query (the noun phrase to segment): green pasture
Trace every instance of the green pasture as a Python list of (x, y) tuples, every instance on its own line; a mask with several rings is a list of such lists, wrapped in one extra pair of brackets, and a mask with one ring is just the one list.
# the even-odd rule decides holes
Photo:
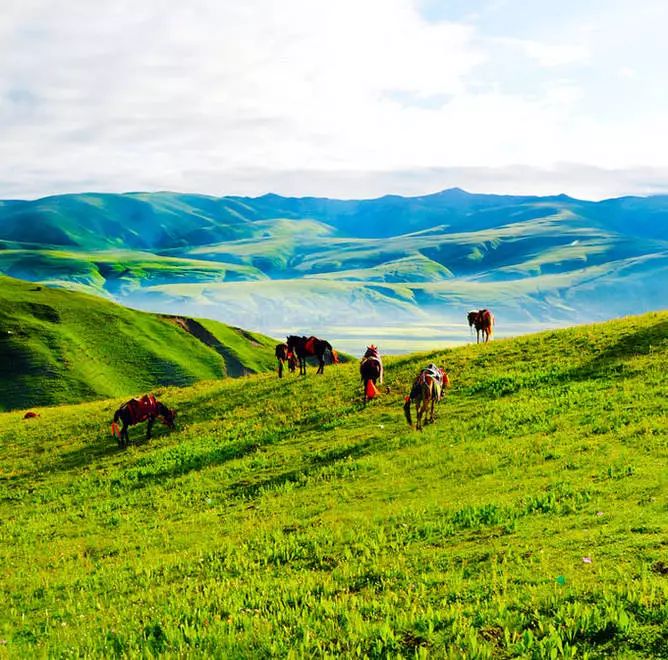
[[(153, 440), (143, 441), (143, 427), (132, 428), (130, 449), (121, 451), (109, 433), (109, 421), (122, 398), (39, 410), (41, 418), (23, 421), (21, 411), (0, 414), (0, 596), (0, 657), (218, 657), (653, 658), (668, 657), (668, 560), (666, 460), (668, 456), (668, 312), (425, 354), (388, 358), (382, 396), (362, 409), (356, 364), (327, 367), (324, 376), (262, 375), (159, 390), (159, 397), (178, 410), (177, 431), (157, 427)], [(438, 410), (436, 423), (420, 433), (409, 429), (402, 415), (403, 398), (419, 368), (432, 360), (446, 367), (454, 383)]]

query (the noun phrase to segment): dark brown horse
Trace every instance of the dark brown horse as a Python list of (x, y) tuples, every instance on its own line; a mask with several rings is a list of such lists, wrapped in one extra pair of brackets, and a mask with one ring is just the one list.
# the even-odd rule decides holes
[(409, 395), (405, 397), (404, 411), (408, 424), (412, 427), (411, 410), (411, 403), (415, 401), (416, 411), (416, 430), (422, 430), (423, 426), (422, 419), (423, 415), (430, 409), (430, 415), (427, 423), (434, 423), (434, 405), (441, 400), (445, 388), (450, 386), (450, 380), (444, 369), (432, 363), (422, 370), (414, 382)]
[(467, 316), (469, 327), (475, 327), (477, 343), (480, 341), (480, 333), (482, 333), (483, 339), (484, 342), (488, 342), (493, 333), (493, 328), (495, 321), (493, 314), (488, 309), (481, 309), (483, 310), (469, 312)]
[[(160, 419), (168, 428), (173, 429), (176, 411), (170, 409), (161, 402), (157, 400), (153, 394), (147, 394), (140, 398), (135, 398), (123, 404), (115, 413), (111, 427), (112, 435), (116, 435), (120, 447), (127, 447), (129, 440), (128, 427), (148, 420), (146, 439), (150, 439), (153, 425), (156, 419)], [(120, 420), (123, 425), (121, 430), (117, 424)]]
[(316, 374), (323, 374), (325, 362), (324, 357), (326, 351), (331, 352), (333, 364), (339, 362), (338, 356), (336, 352), (328, 341), (314, 337), (314, 336), (309, 337), (289, 336), (287, 339), (288, 350), (296, 355), (299, 363), (300, 371), (300, 375), (306, 375), (306, 357), (317, 357), (319, 361), (319, 365)]
[(378, 393), (375, 382), (379, 381), (381, 385), (383, 381), (383, 367), (378, 348), (374, 345), (370, 345), (367, 349), (360, 363), (360, 374), (363, 385), (364, 406), (367, 401), (373, 399)]
[(278, 377), (282, 379), (284, 367), (284, 363), (287, 362), (289, 370), (292, 374), (296, 370), (297, 364), (297, 359), (294, 353), (289, 350), (287, 343), (281, 343), (276, 346), (275, 353), (278, 363)]

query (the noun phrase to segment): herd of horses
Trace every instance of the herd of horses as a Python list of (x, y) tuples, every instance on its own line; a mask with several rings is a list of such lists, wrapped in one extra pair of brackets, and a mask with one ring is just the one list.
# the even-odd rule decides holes
[[(415, 404), (416, 416), (416, 429), (421, 430), (425, 423), (432, 423), (434, 419), (434, 406), (442, 399), (445, 388), (449, 387), (450, 381), (445, 369), (432, 363), (420, 371), (404, 401), (404, 414), (408, 424), (412, 426), (411, 406)], [(116, 436), (120, 447), (127, 447), (129, 440), (128, 427), (148, 421), (146, 438), (150, 439), (154, 423), (158, 419), (169, 428), (174, 428), (175, 413), (151, 394), (125, 402), (115, 413), (111, 427), (112, 434)], [(337, 353), (328, 341), (316, 337), (289, 335), (285, 343), (278, 344), (275, 349), (278, 366), (278, 377), (282, 379), (286, 363), (290, 372), (294, 373), (298, 366), (300, 375), (306, 375), (306, 359), (313, 358), (318, 360), (317, 374), (324, 374), (326, 353), (330, 354), (332, 363), (337, 364), (339, 360)], [(378, 385), (383, 383), (383, 364), (378, 348), (372, 344), (366, 350), (360, 362), (360, 374), (362, 385), (364, 405), (379, 394)], [(486, 309), (468, 312), (467, 319), (469, 327), (476, 330), (476, 342), (488, 342), (492, 334), (495, 321), (492, 313)], [(122, 421), (122, 428), (117, 424)]]

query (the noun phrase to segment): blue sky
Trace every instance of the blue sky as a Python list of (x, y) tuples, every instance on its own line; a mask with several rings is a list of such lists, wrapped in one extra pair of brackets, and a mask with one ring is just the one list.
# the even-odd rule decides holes
[(455, 185), (479, 192), (548, 194), (562, 192), (589, 198), (668, 191), (668, 89), (663, 68), (668, 52), (663, 30), (668, 23), (668, 4), (661, 0), (518, 1), (514, 0), (281, 0), (196, 0), (186, 3), (175, 0), (100, 0), (8, 0), (0, 21), (0, 198), (30, 197), (85, 190), (115, 191), (168, 189), (213, 194), (282, 194), (363, 197), (388, 193), (419, 194)]

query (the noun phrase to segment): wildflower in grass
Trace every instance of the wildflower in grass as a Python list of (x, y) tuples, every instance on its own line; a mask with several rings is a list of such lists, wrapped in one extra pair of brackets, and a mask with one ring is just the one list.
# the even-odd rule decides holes
[(592, 563), (592, 561), (591, 557), (586, 556), (582, 558), (583, 563), (590, 564)]

